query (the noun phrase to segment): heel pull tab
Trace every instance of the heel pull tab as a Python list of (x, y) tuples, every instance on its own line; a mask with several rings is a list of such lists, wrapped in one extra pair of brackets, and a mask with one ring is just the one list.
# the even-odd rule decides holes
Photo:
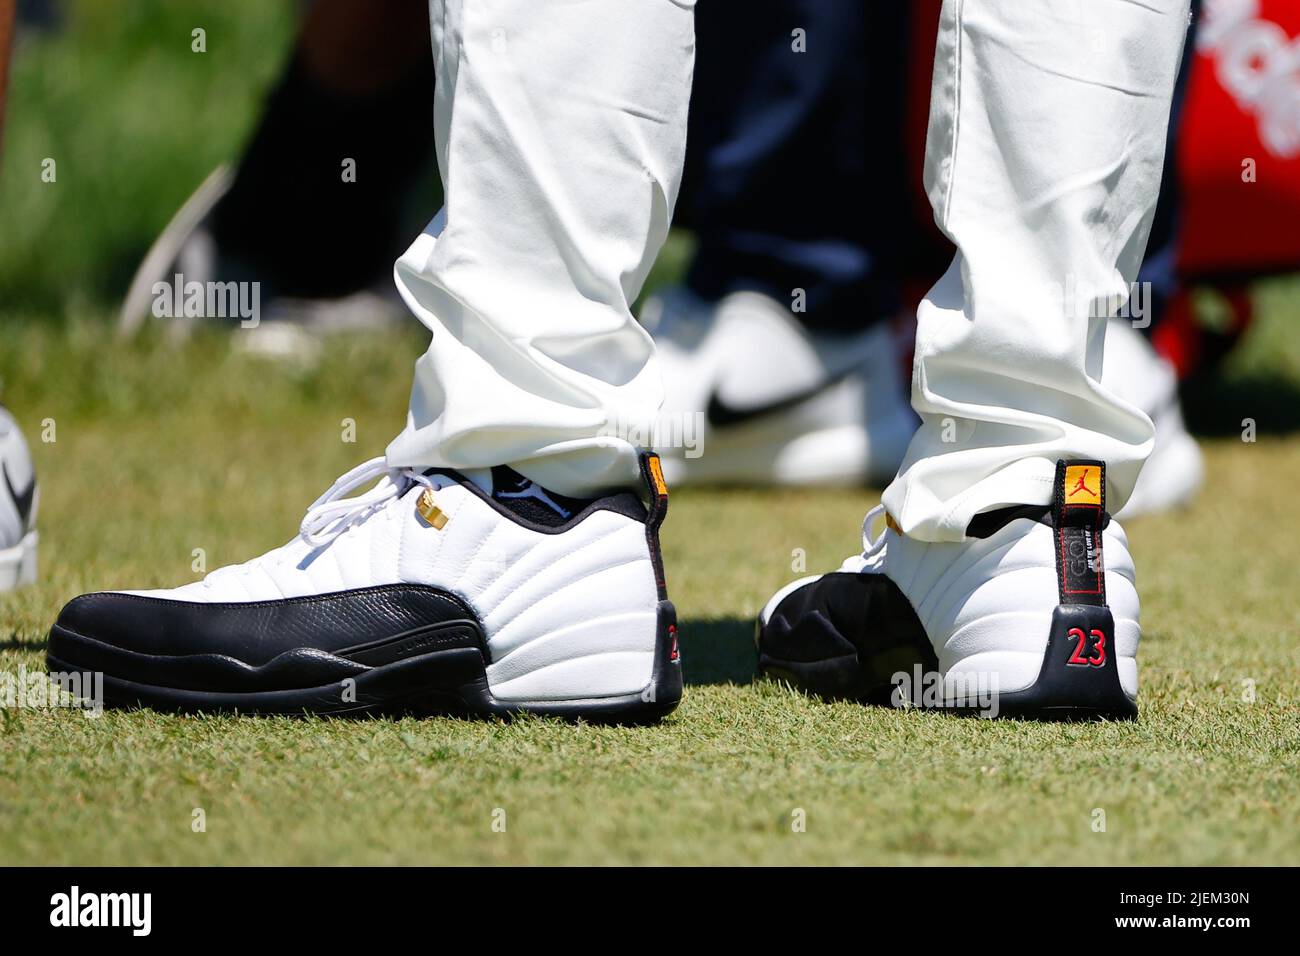
[(667, 600), (666, 581), (659, 539), (659, 531), (668, 510), (668, 489), (663, 475), (660, 457), (655, 452), (642, 452), (639, 457), (640, 468), (649, 498), (646, 525), (646, 536), (655, 576), (658, 596), (661, 601)]
[(1054, 531), (1060, 605), (1079, 604), (1102, 606), (1106, 604), (1102, 533), (1109, 517), (1105, 510), (1105, 464), (1101, 460), (1057, 460), (1052, 506), (1052, 523)]

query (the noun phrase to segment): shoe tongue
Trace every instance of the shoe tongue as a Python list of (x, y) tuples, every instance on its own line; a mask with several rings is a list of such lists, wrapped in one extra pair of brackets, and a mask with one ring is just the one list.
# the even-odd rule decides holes
[(439, 476), (445, 479), (448, 484), (457, 483), (461, 480), (466, 483), (472, 484), (489, 496), (493, 494), (493, 469), (460, 469), (453, 471), (436, 467), (424, 469), (423, 473), (426, 477)]
[(565, 521), (584, 507), (589, 500), (572, 498), (549, 491), (537, 483), (506, 466), (496, 466), (491, 469), (491, 498), (520, 517), (550, 525)]
[[(562, 524), (588, 504), (591, 499), (578, 499), (551, 492), (507, 466), (495, 466), (490, 468), (457, 470), (454, 475), (464, 483), (472, 484), (509, 511), (521, 517), (546, 525)], [(451, 476), (441, 469), (427, 469), (424, 474)]]
[(535, 486), (534, 482), (507, 466), (497, 466), (490, 469), (488, 492), (499, 500), (503, 497), (512, 497), (527, 493), (529, 488)]
[(460, 472), (467, 480), (489, 495), (494, 495), (494, 474), (497, 469), (467, 469)]

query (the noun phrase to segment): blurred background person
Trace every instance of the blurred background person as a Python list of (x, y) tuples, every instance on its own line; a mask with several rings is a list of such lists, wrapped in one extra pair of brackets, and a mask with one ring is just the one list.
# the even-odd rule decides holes
[[(938, 3), (845, 4), (829, 0), (758, 0), (741, 19), (724, 4), (703, 4), (697, 14), (698, 64), (692, 106), (682, 224), (695, 229), (699, 248), (684, 284), (651, 300), (641, 314), (660, 347), (666, 385), (665, 417), (698, 416), (703, 422), (699, 457), (670, 448), (664, 462), (670, 482), (834, 484), (887, 481), (897, 469), (917, 423), (906, 398), (912, 322), (919, 296), (952, 256), (951, 247), (931, 222), (919, 175)], [(1148, 315), (1111, 321), (1103, 384), (1155, 420), (1159, 437), (1151, 459), (1126, 514), (1163, 509), (1186, 502), (1201, 484), (1201, 456), (1180, 419), (1176, 375), (1133, 326), (1150, 322)], [(1164, 197), (1151, 244), (1153, 263), (1169, 261), (1175, 222), (1172, 185)], [(796, 200), (787, 193), (790, 182), (802, 184)]]
[(408, 318), (392, 287), (392, 265), (420, 223), (410, 207), (430, 208), (428, 201), (411, 202), (421, 182), (433, 177), (433, 69), (424, 0), (377, 0), (363, 4), (339, 0), (319, 0), (306, 6), (294, 48), (235, 167), (218, 166), (175, 215), (143, 259), (122, 305), (121, 326), (131, 333), (152, 314), (155, 284), (182, 275), (185, 282), (259, 281), (264, 327), (251, 344), (268, 351), (291, 352), (310, 347), (310, 334), (388, 324)]
[[(931, 219), (919, 178), (938, 2), (850, 4), (826, 0), (755, 0), (741, 17), (728, 3), (702, 3), (696, 12), (699, 53), (678, 225), (694, 237), (694, 253), (683, 282), (648, 296), (639, 313), (660, 348), (667, 398), (660, 420), (666, 435), (689, 434), (692, 441), (665, 443), (665, 472), (673, 484), (881, 484), (895, 472), (917, 422), (907, 401), (912, 315), (921, 295), (952, 253)], [(432, 140), (424, 125), (389, 120), (431, 110), (430, 58), (415, 26), (424, 12), (420, 0), (387, 0), (366, 6), (320, 0), (307, 8), (296, 46), (234, 171), (218, 168), (182, 208), (145, 257), (123, 305), (122, 327), (132, 330), (148, 317), (153, 283), (180, 273), (195, 280), (260, 278), (266, 324), (247, 340), (275, 353), (301, 351), (319, 332), (404, 321), (391, 287), (389, 265), (402, 246), (404, 212), (432, 164)], [(1260, 242), (1227, 244), (1213, 224), (1243, 217), (1236, 191), (1228, 205), (1212, 198), (1224, 164), (1208, 163), (1226, 107), (1214, 98), (1233, 88), (1233, 50), (1289, 14), (1273, 0), (1222, 0), (1210, 6), (1201, 57), (1193, 31), (1176, 95), (1162, 192), (1131, 315), (1113, 320), (1108, 331), (1105, 384), (1154, 419), (1158, 440), (1124, 516), (1174, 507), (1190, 500), (1202, 482), (1203, 462), (1180, 414), (1179, 381), (1221, 360), (1249, 323), (1251, 309), (1243, 277), (1300, 263), (1273, 216), (1256, 212), (1242, 223)], [(1197, 320), (1188, 282), (1194, 278), (1223, 289), (1221, 317), (1210, 331)], [(1300, 196), (1300, 181), (1283, 180), (1285, 196), (1260, 192), (1264, 210)], [(358, 158), (356, 182), (343, 181), (337, 162), (305, 162), (318, 156)], [(782, 194), (789, 182), (801, 183), (797, 201)]]

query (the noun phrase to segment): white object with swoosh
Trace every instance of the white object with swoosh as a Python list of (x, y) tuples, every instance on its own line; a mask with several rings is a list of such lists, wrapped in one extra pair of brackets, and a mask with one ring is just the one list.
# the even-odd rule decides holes
[(0, 592), (35, 582), (38, 535), (35, 528), (38, 500), (35, 475), (30, 452), (16, 421), (8, 410), (0, 406), (0, 476), (4, 477), (0, 485)]

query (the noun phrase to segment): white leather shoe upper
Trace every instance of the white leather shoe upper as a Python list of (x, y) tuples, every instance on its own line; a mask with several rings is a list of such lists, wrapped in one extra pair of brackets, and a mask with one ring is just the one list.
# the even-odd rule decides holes
[(428, 475), (435, 502), (447, 519), (440, 529), (425, 521), (416, 506), (426, 487), (418, 482), (388, 498), (317, 547), (301, 537), (246, 563), (217, 569), (202, 580), (175, 589), (128, 592), (190, 602), (239, 602), (266, 601), (405, 582), (442, 588), (467, 601), (483, 625), (490, 653), (489, 682), (497, 699), (561, 699), (582, 696), (598, 697), (639, 692), (650, 680), (655, 643), (658, 594), (643, 523), (616, 511), (596, 510), (566, 530), (556, 532), (528, 526), (503, 513), (474, 491), (447, 475)]
[[(1000, 692), (1013, 692), (1033, 685), (1042, 666), (1054, 612), (1059, 603), (1053, 529), (1035, 520), (1013, 520), (987, 538), (954, 543), (925, 543), (886, 529), (883, 546), (871, 553), (848, 558), (840, 571), (885, 574), (907, 595), (931, 643), (944, 676), (958, 672), (996, 672)], [(1103, 533), (1103, 556), (1107, 603), (1114, 618), (1117, 668), (1123, 691), (1132, 698), (1138, 693), (1136, 657), (1140, 635), (1140, 606), (1135, 584), (1135, 570), (1123, 528), (1113, 518)]]

